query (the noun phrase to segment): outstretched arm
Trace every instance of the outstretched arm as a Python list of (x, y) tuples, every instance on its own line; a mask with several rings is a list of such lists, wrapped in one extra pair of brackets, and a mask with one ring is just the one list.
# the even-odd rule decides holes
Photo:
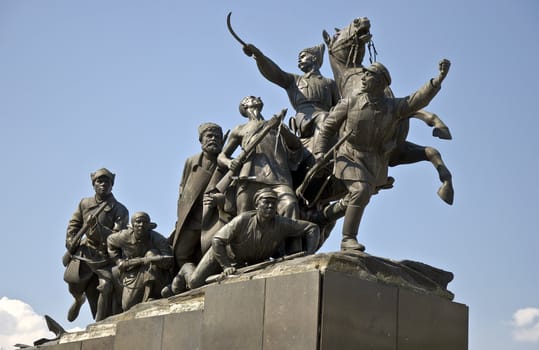
[(450, 66), (450, 61), (446, 59), (442, 59), (439, 63), (439, 73), (438, 77), (437, 77), (432, 80), (432, 84), (438, 87), (440, 87), (443, 80), (444, 80), (448, 73)]
[(265, 78), (271, 82), (285, 89), (286, 89), (294, 82), (294, 78), (293, 74), (288, 73), (284, 71), (275, 63), (271, 59), (266, 56), (255, 46), (251, 44), (247, 44), (247, 45), (243, 47), (243, 51), (247, 56), (252, 57), (256, 60), (258, 69)]
[(439, 75), (436, 77), (431, 79), (421, 88), (406, 98), (401, 99), (397, 99), (399, 104), (398, 109), (400, 118), (406, 118), (416, 111), (421, 109), (428, 105), (441, 88), (441, 84), (447, 75), (450, 65), (450, 60), (444, 59), (439, 62)]

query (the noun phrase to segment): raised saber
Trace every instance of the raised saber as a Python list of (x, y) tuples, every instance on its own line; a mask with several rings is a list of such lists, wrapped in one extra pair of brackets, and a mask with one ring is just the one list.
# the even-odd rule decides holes
[(232, 28), (231, 23), (231, 16), (232, 12), (229, 12), (227, 16), (227, 26), (229, 31), (234, 38), (243, 46), (247, 46), (247, 44), (236, 34)]

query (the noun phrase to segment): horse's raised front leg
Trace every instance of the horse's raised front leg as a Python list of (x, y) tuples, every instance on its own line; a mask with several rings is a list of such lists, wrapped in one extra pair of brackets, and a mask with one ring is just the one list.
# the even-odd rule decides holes
[(416, 111), (412, 117), (424, 121), (428, 126), (434, 127), (433, 132), (433, 136), (443, 139), (449, 140), (453, 138), (452, 137), (448, 127), (436, 114), (423, 110)]
[(391, 156), (389, 164), (392, 167), (397, 165), (414, 163), (427, 160), (432, 163), (438, 173), (440, 181), (443, 183), (437, 192), (440, 198), (449, 205), (452, 205), (454, 200), (454, 192), (451, 173), (443, 161), (440, 152), (434, 148), (417, 145), (410, 142), (405, 142), (403, 146), (396, 153)]

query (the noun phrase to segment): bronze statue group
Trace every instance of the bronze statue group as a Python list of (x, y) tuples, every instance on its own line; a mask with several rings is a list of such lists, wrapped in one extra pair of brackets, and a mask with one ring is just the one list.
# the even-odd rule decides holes
[[(422, 110), (438, 92), (450, 66), (448, 59), (439, 62), (439, 74), (415, 92), (403, 98), (395, 98), (390, 90), (391, 77), (387, 68), (377, 61), (366, 67), (362, 65), (366, 49), (371, 47), (370, 24), (368, 18), (359, 18), (332, 36), (324, 31), (324, 44), (302, 50), (297, 58), (301, 75), (285, 72), (255, 46), (244, 42), (232, 31), (229, 14), (228, 22), (231, 33), (242, 43), (244, 53), (254, 59), (261, 74), (268, 80), (286, 90), (295, 114), (284, 124), (285, 110), (267, 120), (262, 116), (263, 102), (259, 97), (247, 96), (239, 102), (239, 114), (247, 120), (224, 135), (221, 126), (211, 122), (201, 124), (197, 130), (202, 151), (186, 159), (180, 184), (176, 225), (168, 239), (155, 231), (156, 225), (145, 212), (137, 212), (129, 219), (127, 210), (112, 194), (115, 175), (103, 167), (90, 175), (96, 195), (82, 200), (69, 222), (66, 239), (65, 271), (64, 278), (75, 301), (68, 311), (68, 321), (76, 319), (86, 298), (96, 321), (129, 309), (135, 304), (156, 298), (167, 297), (204, 285), (211, 275), (231, 276), (243, 267), (301, 252), (312, 255), (322, 246), (338, 219), (344, 217), (341, 245), (342, 251), (364, 251), (365, 247), (356, 240), (363, 212), (372, 195), (393, 186), (394, 179), (388, 176), (388, 166), (428, 160), (435, 166), (442, 184), (437, 194), (449, 205), (454, 201), (451, 174), (434, 148), (416, 145), (406, 140), (409, 118), (416, 117), (434, 127), (433, 135), (445, 139), (451, 138), (448, 128), (435, 114)], [(334, 79), (325, 78), (319, 73), (327, 46)]]

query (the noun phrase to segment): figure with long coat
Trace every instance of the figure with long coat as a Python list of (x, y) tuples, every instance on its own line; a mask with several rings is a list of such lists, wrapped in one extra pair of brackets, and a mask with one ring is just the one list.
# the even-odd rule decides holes
[[(207, 227), (203, 231), (203, 202), (205, 193), (214, 187), (223, 176), (224, 172), (217, 164), (217, 156), (221, 152), (223, 144), (223, 135), (222, 128), (214, 123), (202, 123), (199, 128), (199, 140), (203, 151), (190, 157), (185, 162), (179, 189), (179, 196), (177, 210), (177, 220), (175, 229), (170, 238), (178, 270), (186, 262), (197, 263), (210, 245), (211, 237), (205, 237), (202, 232), (209, 232), (209, 228), (213, 225), (213, 221), (206, 223)], [(217, 215), (210, 215), (216, 219)], [(216, 211), (215, 205), (212, 210)]]

